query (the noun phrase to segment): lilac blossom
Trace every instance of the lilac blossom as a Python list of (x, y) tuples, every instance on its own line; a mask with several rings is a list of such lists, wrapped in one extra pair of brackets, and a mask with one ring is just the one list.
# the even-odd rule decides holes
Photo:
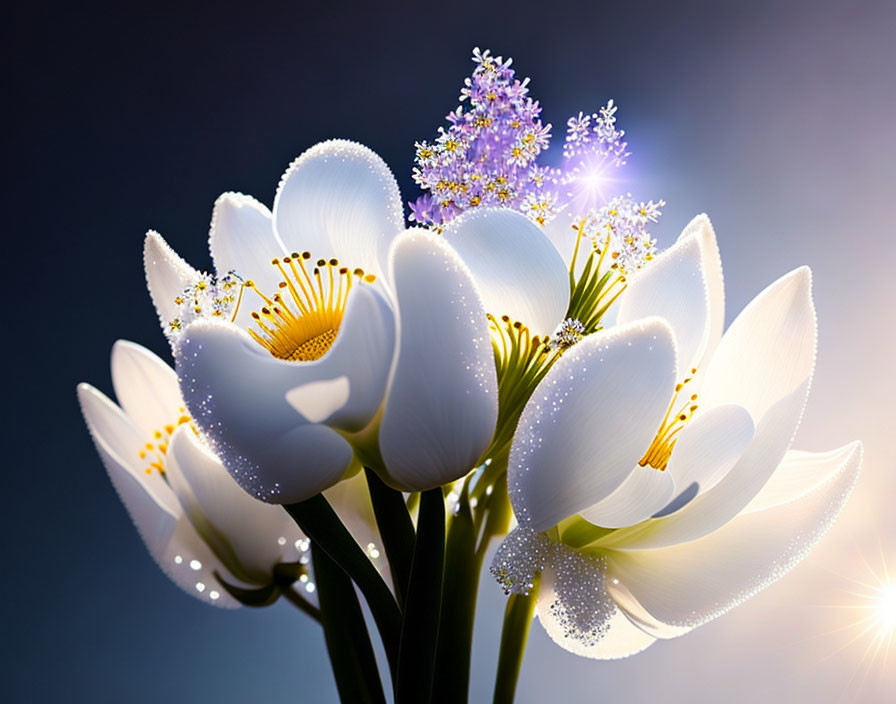
[(475, 48), (473, 52), (474, 72), (465, 81), (459, 97), (460, 105), (447, 115), (448, 127), (440, 127), (434, 140), (417, 142), (413, 179), (426, 193), (410, 204), (411, 220), (437, 229), (467, 209), (490, 206), (517, 209), (542, 226), (563, 210), (577, 218), (598, 216), (598, 209), (612, 195), (605, 192), (612, 182), (611, 171), (624, 165), (629, 154), (623, 131), (616, 126), (616, 107), (612, 100), (594, 114), (580, 113), (567, 121), (562, 164), (558, 169), (538, 162), (551, 143), (551, 125), (541, 122), (541, 104), (529, 95), (529, 79), (518, 80), (511, 66), (512, 61)]

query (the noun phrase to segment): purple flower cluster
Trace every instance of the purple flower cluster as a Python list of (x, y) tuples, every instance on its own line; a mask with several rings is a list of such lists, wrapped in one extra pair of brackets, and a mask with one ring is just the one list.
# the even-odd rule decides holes
[(652, 259), (656, 253), (656, 241), (648, 231), (648, 226), (657, 222), (661, 214), (661, 210), (666, 204), (664, 200), (640, 202), (634, 200), (630, 194), (614, 196), (603, 207), (592, 211), (580, 221), (581, 233), (591, 239), (595, 252), (601, 254), (606, 249), (610, 256), (614, 268), (618, 268), (623, 274), (636, 270)]
[(447, 116), (448, 128), (440, 128), (436, 140), (417, 142), (413, 179), (427, 193), (410, 204), (412, 221), (437, 228), (471, 207), (494, 206), (517, 209), (542, 225), (566, 207), (572, 207), (581, 216), (596, 205), (593, 196), (597, 193), (603, 196), (601, 185), (608, 169), (624, 165), (628, 153), (623, 131), (616, 128), (616, 108), (611, 101), (597, 113), (569, 118), (563, 152), (563, 164), (559, 169), (537, 164), (538, 158), (549, 146), (552, 126), (541, 122), (541, 105), (529, 96), (528, 79), (518, 80), (511, 66), (512, 61), (475, 48), (473, 54), (475, 68), (461, 90), (459, 106)]
[(540, 121), (541, 106), (528, 95), (528, 79), (519, 81), (510, 67), (512, 60), (505, 61), (477, 48), (472, 54), (476, 66), (471, 77), (467, 78), (460, 96), (461, 105), (448, 115), (449, 129), (440, 128), (435, 142), (417, 142), (413, 179), (428, 193), (411, 204), (411, 220), (438, 227), (466, 209), (479, 206), (496, 206), (519, 208), (529, 196), (538, 196), (554, 182), (554, 177), (535, 165), (536, 158), (549, 145), (551, 126)]

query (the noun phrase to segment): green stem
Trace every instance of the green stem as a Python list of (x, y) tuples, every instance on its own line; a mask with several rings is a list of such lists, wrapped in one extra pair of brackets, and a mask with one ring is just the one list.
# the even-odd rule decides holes
[(438, 487), (421, 493), (415, 545), (402, 626), (395, 697), (397, 704), (425, 704), (431, 701), (441, 607), (445, 550), (445, 509), (442, 489)]
[(323, 495), (319, 494), (303, 502), (283, 505), (307, 537), (322, 550), (351, 577), (364, 595), (380, 634), (393, 679), (397, 674), (398, 655), (401, 632), (401, 613), (391, 592), (371, 562), (338, 517)]
[(285, 587), (280, 594), (291, 603), (318, 623), (322, 624), (320, 609), (316, 607), (290, 587)]
[(375, 516), (396, 589), (399, 604), (402, 608), (406, 601), (415, 541), (415, 530), (402, 493), (386, 485), (372, 469), (365, 468), (369, 491)]
[(494, 704), (512, 704), (520, 671), (537, 598), (537, 585), (528, 595), (512, 594), (509, 598), (505, 611), (493, 699)]
[(468, 493), (468, 482), (465, 482), (455, 514), (449, 519), (446, 546), (444, 585), (434, 682), (443, 701), (462, 703), (468, 700), (472, 640), (481, 562), (476, 556), (476, 533)]
[(373, 649), (355, 589), (350, 578), (336, 562), (316, 544), (312, 544), (312, 558), (320, 602), (322, 622), (328, 651), (341, 702), (348, 704), (358, 702), (373, 704), (386, 704)]

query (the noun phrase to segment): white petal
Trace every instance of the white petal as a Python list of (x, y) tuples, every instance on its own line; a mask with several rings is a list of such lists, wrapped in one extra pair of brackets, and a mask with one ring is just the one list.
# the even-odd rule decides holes
[[(617, 610), (608, 623), (608, 632), (604, 637), (591, 645), (587, 645), (581, 641), (568, 636), (566, 630), (549, 608), (549, 593), (543, 599), (540, 591), (537, 612), (539, 621), (553, 641), (573, 654), (594, 659), (611, 660), (628, 657), (644, 650), (656, 641), (654, 637), (647, 634), (632, 623), (621, 610)], [(543, 584), (542, 591), (547, 588)]]
[(336, 257), (352, 268), (359, 267), (380, 277), (385, 268), (390, 241), (403, 229), (404, 217), (397, 183), (385, 162), (371, 150), (359, 144), (344, 140), (332, 140), (320, 143), (309, 149), (291, 164), (282, 178), (275, 198), (273, 212), (275, 230), (288, 249), (301, 252), (308, 250), (316, 257)]
[(561, 257), (541, 228), (521, 213), (507, 209), (470, 210), (449, 224), (444, 233), (445, 238), (457, 252), (471, 271), (487, 311), (496, 317), (505, 315), (528, 326), (533, 334), (550, 335), (564, 318), (568, 306), (570, 291), (568, 270)]
[[(198, 320), (184, 331), (178, 351), (178, 373), (184, 398), (192, 415), (233, 477), (253, 496), (274, 503), (289, 503), (306, 499), (337, 482), (351, 462), (352, 450), (336, 432), (325, 426), (311, 425), (289, 405), (285, 397), (287, 390), (321, 377), (328, 378), (335, 372), (321, 364), (327, 355), (313, 363), (284, 362), (275, 358), (234, 325)], [(341, 333), (330, 352), (340, 343)]]
[(595, 525), (608, 528), (619, 528), (634, 525), (648, 518), (668, 504), (674, 494), (676, 486), (669, 472), (658, 470), (650, 466), (643, 467), (636, 465), (634, 469), (618, 488), (605, 498), (581, 512), (581, 517)]
[(701, 245), (702, 265), (702, 270), (707, 289), (709, 305), (709, 333), (704, 358), (708, 359), (720, 341), (724, 329), (725, 313), (724, 287), (721, 257), (719, 251), (716, 236), (710, 220), (706, 214), (699, 214), (684, 229), (679, 238), (681, 240), (696, 235)]
[(726, 333), (711, 361), (700, 394), (701, 409), (732, 403), (744, 406), (756, 424), (754, 436), (738, 462), (714, 488), (693, 500), (678, 512), (645, 526), (636, 537), (622, 533), (609, 539), (624, 542), (627, 547), (658, 547), (694, 540), (719, 528), (741, 511), (763, 487), (788, 450), (798, 427), (809, 391), (816, 353), (816, 319), (811, 297), (811, 276), (808, 268), (802, 267), (781, 278), (764, 290), (745, 308)]
[(661, 623), (686, 627), (697, 626), (722, 614), (777, 580), (803, 559), (834, 522), (850, 493), (861, 465), (861, 445), (855, 444), (834, 475), (822, 486), (794, 501), (766, 510), (740, 516), (712, 534), (687, 544), (656, 550), (613, 552), (607, 554), (609, 580), (618, 579), (645, 610)]
[(111, 358), (111, 373), (116, 396), (124, 411), (141, 430), (145, 439), (151, 438), (154, 431), (160, 430), (166, 425), (175, 423), (181, 414), (178, 408), (183, 406), (176, 375), (173, 369), (151, 351), (135, 343), (119, 339), (113, 346)]
[(745, 407), (757, 423), (773, 404), (809, 382), (813, 371), (816, 351), (816, 318), (811, 293), (811, 271), (806, 267), (802, 267), (780, 278), (764, 290), (740, 313), (724, 336), (709, 365), (701, 393), (701, 407), (706, 409), (725, 403), (735, 403)]
[(755, 429), (750, 415), (743, 407), (731, 404), (716, 407), (691, 421), (682, 431), (675, 445), (665, 471), (674, 479), (676, 497), (662, 513), (669, 513), (682, 507), (686, 501), (710, 490), (727, 474), (740, 458), (751, 440)]
[[(335, 342), (322, 358), (309, 362), (289, 362), (276, 359), (236, 326), (221, 324), (213, 328), (215, 340), (223, 340), (227, 350), (215, 354), (221, 359), (216, 363), (220, 379), (212, 383), (216, 385), (233, 387), (232, 394), (244, 393), (279, 395), (279, 399), (272, 401), (271, 409), (280, 407), (286, 399), (286, 393), (310, 383), (337, 381), (336, 386), (314, 387), (319, 391), (326, 389), (333, 394), (323, 398), (317, 398), (314, 406), (304, 408), (314, 417), (328, 410), (324, 418), (331, 427), (353, 433), (364, 428), (380, 408), (393, 358), (395, 343), (395, 321), (391, 308), (376, 286), (356, 285), (350, 291), (343, 319)], [(245, 379), (229, 378), (242, 362), (257, 370), (258, 379), (265, 379), (261, 385)], [(301, 417), (290, 411), (283, 420), (288, 424), (295, 419), (302, 423), (313, 421), (309, 416)], [(196, 350), (199, 357), (208, 354), (207, 350)], [(337, 380), (345, 376), (347, 386)], [(197, 358), (191, 366), (201, 366)], [(212, 372), (199, 370), (204, 376)], [(199, 329), (190, 325), (191, 332)]]
[(179, 515), (180, 509), (176, 498), (160, 475), (154, 471), (146, 475), (145, 468), (149, 461), (141, 459), (139, 454), (148, 438), (123, 411), (103, 394), (88, 384), (81, 383), (77, 388), (77, 393), (82, 412), (92, 437), (104, 461), (113, 463), (127, 469), (138, 481), (146, 486), (146, 490), (152, 497), (155, 502), (174, 515)]
[(831, 451), (820, 453), (790, 450), (786, 455), (768, 482), (743, 511), (743, 513), (751, 513), (768, 509), (796, 500), (830, 481), (832, 476), (841, 470), (843, 464), (856, 449), (857, 443), (853, 443)]
[[(127, 510), (146, 548), (156, 562), (172, 581), (192, 596), (219, 607), (232, 608), (239, 606), (218, 583), (213, 573), (217, 571), (227, 578), (229, 574), (198, 535), (183, 513), (177, 500), (158, 475), (154, 473), (157, 482), (150, 481), (125, 462), (113, 448), (116, 437), (119, 441), (127, 432), (121, 422), (128, 420), (122, 415), (116, 418), (112, 410), (119, 410), (101, 394), (87, 384), (81, 384), (78, 388), (79, 401), (101, 458), (116, 492)], [(202, 585), (201, 591), (196, 587), (197, 583)], [(163, 485), (167, 492), (159, 489)]]
[(618, 609), (606, 589), (606, 559), (602, 556), (585, 555), (560, 544), (548, 543), (545, 557), (545, 566), (539, 583), (536, 614), (548, 634), (558, 645), (575, 654), (596, 659), (616, 659), (633, 654), (649, 646), (655, 639), (635, 627)]
[[(567, 268), (571, 262), (577, 239), (576, 222), (573, 221), (568, 209), (564, 209), (544, 225), (544, 232), (547, 238), (551, 241), (563, 260)], [(579, 256), (577, 269), (581, 270), (585, 257)]]
[[(209, 245), (216, 272), (220, 276), (230, 271), (235, 271), (244, 279), (253, 280), (260, 291), (268, 295), (277, 291), (281, 277), (278, 270), (271, 263), (272, 259), (288, 253), (285, 247), (274, 232), (271, 214), (267, 207), (253, 198), (239, 193), (224, 193), (215, 202), (210, 228)], [(240, 307), (238, 323), (248, 325), (252, 306)]]
[(223, 608), (237, 608), (241, 605), (229, 595), (219, 582), (215, 574), (230, 584), (238, 586), (252, 586), (243, 584), (231, 574), (194, 529), (188, 518), (184, 515), (179, 519), (173, 534), (164, 551), (156, 560), (168, 577), (178, 586), (191, 595), (206, 603)]
[(497, 381), (485, 310), (469, 271), (454, 251), (440, 238), (421, 230), (411, 230), (397, 239), (392, 253), (391, 271), (399, 318), (399, 341), (396, 364), (387, 398), (379, 436), (382, 455), (393, 485), (406, 489), (425, 490), (458, 478), (469, 471), (486, 448), (492, 436), (497, 418)]
[(178, 307), (174, 301), (186, 287), (198, 279), (200, 274), (182, 259), (165, 241), (157, 232), (148, 231), (144, 243), (144, 264), (146, 280), (150, 294), (164, 329), (167, 330), (167, 324), (178, 315)]
[[(353, 286), (349, 296), (339, 335), (328, 353), (319, 360), (307, 364), (307, 371), (298, 383), (319, 379), (330, 380), (344, 376), (348, 379), (349, 395), (342, 408), (334, 412), (326, 421), (328, 426), (354, 433), (367, 426), (382, 404), (396, 347), (396, 328), (395, 315), (378, 286)], [(344, 398), (343, 389), (331, 388), (340, 398)]]
[(620, 610), (636, 628), (656, 639), (670, 639), (679, 637), (693, 630), (694, 626), (673, 625), (659, 621), (643, 607), (620, 580), (615, 577), (608, 577), (606, 581), (606, 589)]
[(650, 520), (639, 526), (609, 535), (601, 544), (635, 549), (656, 548), (695, 540), (716, 530), (740, 513), (768, 480), (790, 446), (798, 418), (805, 404), (807, 383), (770, 408), (756, 428), (752, 439), (738, 461), (714, 488), (696, 497), (679, 510), (667, 516)]
[(508, 468), (508, 486), (515, 513), (520, 523), (540, 532), (602, 500), (622, 484), (647, 449), (663, 417), (677, 373), (672, 332), (665, 320), (654, 318), (588, 336), (556, 362), (529, 401), (521, 417), (512, 446)]
[(350, 384), (347, 376), (341, 376), (335, 379), (314, 381), (294, 388), (286, 393), (286, 400), (310, 423), (322, 423), (347, 404), (350, 396)]
[(684, 374), (700, 363), (709, 338), (710, 322), (710, 305), (706, 277), (703, 270), (703, 257), (699, 234), (695, 233), (679, 241), (634, 275), (620, 299), (617, 325), (653, 315), (665, 318), (674, 331), (679, 364)]
[(166, 459), (167, 476), (194, 526), (234, 574), (248, 581), (264, 584), (269, 582), (273, 566), (281, 560), (286, 544), (291, 545), (301, 536), (294, 523), (282, 507), (267, 504), (252, 498), (239, 487), (218, 459), (201, 442), (189, 426), (181, 426), (172, 436)]

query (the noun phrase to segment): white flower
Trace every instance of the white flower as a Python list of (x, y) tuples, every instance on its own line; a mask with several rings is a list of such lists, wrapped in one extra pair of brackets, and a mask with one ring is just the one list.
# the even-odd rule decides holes
[(657, 638), (672, 638), (716, 617), (780, 577), (805, 555), (832, 523), (849, 494), (861, 463), (861, 444), (855, 443), (818, 455), (789, 449), (804, 409), (815, 361), (816, 328), (809, 269), (799, 268), (770, 285), (746, 307), (722, 337), (724, 317), (722, 271), (714, 234), (706, 216), (699, 216), (686, 228), (678, 242), (632, 279), (620, 301), (617, 327), (585, 337), (554, 364), (525, 407), (513, 442), (508, 469), (508, 488), (519, 527), (504, 542), (492, 570), (510, 591), (525, 591), (541, 571), (538, 616), (555, 641), (573, 652), (596, 658), (619, 658), (644, 649)]
[(302, 535), (283, 508), (255, 501), (239, 488), (215, 456), (201, 442), (184, 407), (174, 371), (151, 352), (134, 343), (119, 341), (113, 346), (111, 362), (112, 380), (121, 408), (87, 383), (78, 385), (78, 396), (84, 417), (111, 480), (153, 558), (172, 581), (192, 595), (208, 603), (227, 608), (240, 606), (218, 582), (215, 572), (231, 585), (248, 587), (270, 584), (273, 567), (282, 562), (292, 562), (300, 558)]
[[(301, 501), (337, 483), (351, 468), (354, 455), (377, 467), (395, 488), (419, 490), (435, 487), (465, 474), (490, 442), (497, 414), (496, 381), (485, 311), (467, 267), (441, 239), (421, 230), (404, 231), (400, 196), (394, 179), (383, 161), (367, 148), (347, 141), (330, 141), (314, 146), (292, 163), (279, 183), (272, 213), (252, 198), (227, 193), (216, 202), (209, 245), (218, 273), (235, 271), (245, 283), (234, 320), (215, 314), (182, 327), (175, 348), (180, 385), (188, 408), (232, 475), (252, 495), (275, 504)], [(176, 301), (201, 276), (151, 232), (144, 250), (148, 285), (164, 325), (178, 316)]]

